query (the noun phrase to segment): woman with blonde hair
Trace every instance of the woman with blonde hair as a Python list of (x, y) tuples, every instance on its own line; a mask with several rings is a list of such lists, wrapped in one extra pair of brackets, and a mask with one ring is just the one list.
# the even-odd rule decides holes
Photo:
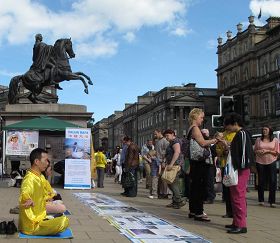
[[(194, 149), (190, 145), (190, 175), (191, 181), (190, 186), (189, 211), (189, 218), (194, 218), (195, 220), (209, 222), (210, 218), (204, 213), (203, 205), (204, 197), (204, 187), (206, 178), (206, 166), (205, 159), (207, 158), (202, 157), (199, 159), (192, 159), (197, 151), (192, 150)], [(199, 127), (203, 124), (204, 114), (203, 110), (198, 108), (193, 108), (189, 114), (189, 119), (188, 117), (190, 127), (189, 128), (187, 136), (187, 139), (192, 140), (197, 143), (199, 147), (205, 148), (211, 145), (216, 143), (217, 141), (216, 139), (206, 140), (204, 138)]]

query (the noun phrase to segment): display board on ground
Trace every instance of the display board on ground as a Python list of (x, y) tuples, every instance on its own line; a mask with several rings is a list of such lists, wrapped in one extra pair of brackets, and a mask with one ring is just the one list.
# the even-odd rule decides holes
[(115, 199), (99, 193), (74, 193), (75, 196), (82, 202), (90, 207), (94, 211), (105, 218), (124, 235), (132, 242), (153, 243), (177, 242), (178, 243), (186, 242), (195, 243), (197, 242), (202, 243), (208, 243), (211, 242), (198, 235), (194, 234), (174, 225), (167, 221), (128, 205)]

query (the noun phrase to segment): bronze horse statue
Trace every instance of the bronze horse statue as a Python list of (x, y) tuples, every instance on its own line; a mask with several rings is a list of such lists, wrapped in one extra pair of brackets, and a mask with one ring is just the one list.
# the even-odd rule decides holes
[(87, 83), (85, 79), (87, 80), (89, 85), (93, 84), (90, 78), (82, 72), (72, 72), (71, 67), (69, 63), (69, 58), (74, 58), (75, 54), (72, 48), (72, 43), (71, 39), (59, 39), (55, 42), (54, 46), (49, 45), (48, 50), (49, 54), (42, 57), (47, 60), (43, 60), (46, 64), (42, 70), (34, 68), (32, 64), (31, 68), (25, 74), (13, 77), (10, 82), (9, 87), (9, 91), (8, 96), (9, 104), (14, 104), (18, 103), (18, 95), (21, 84), (27, 89), (31, 92), (28, 98), (33, 103), (38, 103), (38, 101), (45, 103), (50, 103), (47, 99), (39, 96), (45, 86), (55, 85), (57, 86), (60, 82), (72, 80), (81, 80), (84, 85), (84, 92), (88, 95), (88, 87)]

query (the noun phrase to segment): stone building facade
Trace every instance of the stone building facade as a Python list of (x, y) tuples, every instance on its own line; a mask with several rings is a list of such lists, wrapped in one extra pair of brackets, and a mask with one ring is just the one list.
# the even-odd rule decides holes
[(238, 95), (241, 97), (245, 119), (249, 120), (248, 129), (253, 133), (259, 133), (262, 126), (266, 124), (270, 125), (276, 130), (280, 130), (280, 18), (276, 17), (271, 17), (267, 19), (267, 23), (263, 26), (256, 26), (254, 22), (254, 16), (250, 16), (248, 28), (242, 31), (242, 24), (237, 24), (237, 34), (233, 38), (231, 30), (227, 32), (227, 39), (225, 44), (220, 36), (218, 39), (218, 66), (217, 70), (218, 86), (218, 95)]
[(93, 131), (93, 142), (94, 148), (96, 151), (99, 147), (103, 147), (103, 149), (108, 150), (108, 118), (103, 118), (103, 119), (95, 124), (92, 129)]
[(5, 105), (8, 104), (8, 94), (9, 88), (6, 86), (0, 85), (0, 111), (4, 111), (5, 109)]
[[(153, 131), (156, 129), (164, 130), (168, 128), (175, 130), (177, 136), (181, 137), (185, 136), (189, 126), (187, 118), (190, 110), (195, 107), (199, 107), (205, 110), (205, 122), (204, 127), (211, 129), (211, 116), (214, 114), (218, 114), (219, 106), (219, 100), (217, 96), (217, 89), (205, 88), (197, 88), (195, 83), (190, 83), (184, 86), (166, 87), (157, 92), (150, 91), (139, 97), (138, 95), (137, 102), (125, 105), (125, 109), (121, 112), (116, 112), (112, 115), (108, 117), (108, 148), (110, 152), (114, 151), (116, 146), (121, 146), (121, 140), (125, 135), (129, 136), (140, 146), (153, 137)], [(98, 131), (96, 128), (96, 134)]]

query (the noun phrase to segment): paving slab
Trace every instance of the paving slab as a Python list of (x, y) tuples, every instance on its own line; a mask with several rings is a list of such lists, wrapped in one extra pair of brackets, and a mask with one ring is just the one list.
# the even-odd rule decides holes
[[(205, 212), (210, 216), (212, 221), (209, 223), (199, 222), (188, 218), (188, 204), (179, 210), (164, 207), (170, 203), (170, 199), (148, 199), (148, 191), (144, 187), (145, 183), (139, 184), (138, 196), (134, 198), (123, 197), (119, 194), (123, 191), (119, 184), (114, 183), (114, 179), (110, 177), (105, 178), (104, 188), (87, 190), (65, 190), (61, 188), (56, 188), (61, 195), (68, 209), (71, 213), (70, 217), (70, 226), (73, 232), (74, 239), (18, 239), (17, 234), (10, 236), (0, 235), (0, 243), (10, 242), (13, 243), (41, 243), (55, 242), (74, 243), (85, 243), (90, 242), (115, 243), (130, 242), (125, 236), (121, 235), (117, 229), (110, 225), (108, 221), (102, 217), (98, 215), (87, 206), (80, 202), (73, 194), (76, 192), (98, 192), (114, 198), (148, 213), (155, 215), (168, 221), (188, 231), (202, 236), (210, 241), (219, 243), (234, 242), (250, 242), (254, 243), (263, 242), (280, 242), (280, 233), (279, 229), (280, 215), (280, 207), (279, 202), (280, 194), (278, 190), (277, 195), (277, 208), (271, 208), (268, 206), (263, 207), (258, 205), (257, 198), (257, 192), (254, 190), (247, 194), (248, 200), (248, 233), (240, 235), (228, 235), (223, 225), (232, 223), (230, 219), (225, 219), (221, 217), (225, 212), (225, 205), (221, 199), (221, 195), (217, 195), (215, 203), (205, 205)], [(14, 207), (18, 204), (19, 188), (0, 188), (1, 197), (0, 198), (0, 221), (14, 220), (17, 224), (18, 219), (18, 215), (13, 214), (9, 214), (9, 209)]]

